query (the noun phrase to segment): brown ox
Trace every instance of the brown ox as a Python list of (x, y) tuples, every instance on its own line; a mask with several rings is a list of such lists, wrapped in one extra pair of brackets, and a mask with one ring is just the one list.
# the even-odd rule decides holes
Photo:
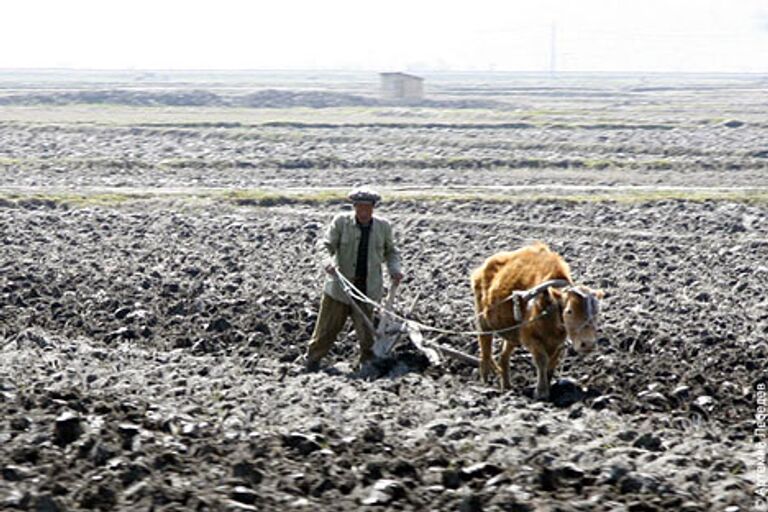
[(498, 364), (492, 358), (492, 333), (478, 336), (481, 354), (480, 373), (482, 379), (487, 380), (489, 372), (494, 371), (500, 374), (504, 391), (510, 388), (509, 359), (514, 348), (523, 345), (530, 351), (537, 371), (536, 399), (549, 399), (550, 383), (565, 346), (566, 339), (570, 339), (578, 353), (588, 353), (594, 348), (596, 337), (596, 323), (599, 301), (604, 292), (573, 284), (568, 264), (545, 244), (538, 242), (513, 252), (500, 252), (488, 258), (471, 276), (479, 331), (503, 331), (498, 334), (505, 340)]

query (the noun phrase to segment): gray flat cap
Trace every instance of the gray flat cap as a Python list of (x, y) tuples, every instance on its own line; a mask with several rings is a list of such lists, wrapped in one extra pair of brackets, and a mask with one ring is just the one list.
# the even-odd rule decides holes
[(365, 186), (354, 188), (347, 196), (350, 201), (354, 203), (370, 203), (375, 205), (381, 200), (381, 196), (375, 191), (369, 187)]

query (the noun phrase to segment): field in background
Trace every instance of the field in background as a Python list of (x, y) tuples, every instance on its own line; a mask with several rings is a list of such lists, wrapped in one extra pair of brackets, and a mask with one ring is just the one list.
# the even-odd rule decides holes
[(198, 195), (206, 190), (236, 189), (259, 195), (310, 187), (322, 194), (365, 180), (394, 192), (421, 189), (421, 196), (467, 196), (609, 198), (613, 192), (623, 198), (686, 197), (735, 199), (762, 200), (768, 180), (768, 122), (766, 118), (768, 79), (761, 76), (727, 75), (564, 75), (555, 77), (533, 74), (426, 74), (426, 100), (403, 105), (379, 100), (376, 73), (248, 72), (17, 72), (0, 71), (0, 187), (6, 194), (57, 191), (122, 194), (121, 189), (144, 189), (150, 194), (170, 188)]
[[(757, 391), (768, 373), (768, 267), (764, 264), (768, 238), (768, 80), (760, 76), (459, 75), (428, 74), (425, 102), (394, 105), (377, 100), (377, 75), (352, 73), (0, 72), (0, 437), (0, 508), (15, 510), (358, 510), (368, 505), (406, 510), (522, 510), (646, 511), (765, 510), (757, 492), (758, 437), (754, 429)], [(577, 281), (607, 292), (601, 307), (599, 348), (588, 357), (564, 357), (551, 404), (532, 401), (533, 372), (528, 353), (519, 349), (512, 357), (512, 391), (477, 382), (477, 369), (454, 362), (430, 367), (407, 343), (397, 348), (397, 363), (369, 382), (351, 367), (357, 353), (355, 334), (342, 335), (319, 373), (305, 373), (299, 361), (315, 323), (323, 275), (317, 248), (329, 218), (346, 208), (345, 193), (359, 182), (381, 188), (385, 200), (376, 212), (393, 220), (406, 276), (398, 294), (416, 321), (452, 330), (470, 329), (474, 315), (468, 274), (489, 255), (543, 239), (567, 259)], [(472, 336), (448, 335), (435, 338), (459, 350), (476, 354), (478, 342)]]

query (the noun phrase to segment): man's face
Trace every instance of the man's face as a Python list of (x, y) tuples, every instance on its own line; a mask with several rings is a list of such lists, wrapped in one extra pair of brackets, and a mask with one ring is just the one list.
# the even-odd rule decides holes
[(369, 223), (372, 218), (373, 214), (374, 206), (372, 203), (354, 203), (354, 207), (357, 219), (361, 224), (365, 224)]

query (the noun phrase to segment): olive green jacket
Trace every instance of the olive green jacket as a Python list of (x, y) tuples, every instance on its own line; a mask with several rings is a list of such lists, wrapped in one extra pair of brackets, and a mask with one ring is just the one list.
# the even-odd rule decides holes
[[(386, 263), (390, 275), (400, 273), (400, 256), (394, 242), (392, 227), (386, 219), (374, 215), (369, 239), (368, 262), (366, 286), (366, 295), (373, 300), (380, 301), (383, 294), (382, 264)], [(345, 277), (351, 281), (354, 279), (357, 261), (357, 252), (361, 233), (357, 225), (354, 212), (338, 214), (329, 225), (321, 242), (327, 256), (324, 260), (324, 265), (331, 264), (335, 265)], [(324, 293), (339, 301), (347, 303), (347, 298), (334, 276), (328, 276), (324, 289)]]

